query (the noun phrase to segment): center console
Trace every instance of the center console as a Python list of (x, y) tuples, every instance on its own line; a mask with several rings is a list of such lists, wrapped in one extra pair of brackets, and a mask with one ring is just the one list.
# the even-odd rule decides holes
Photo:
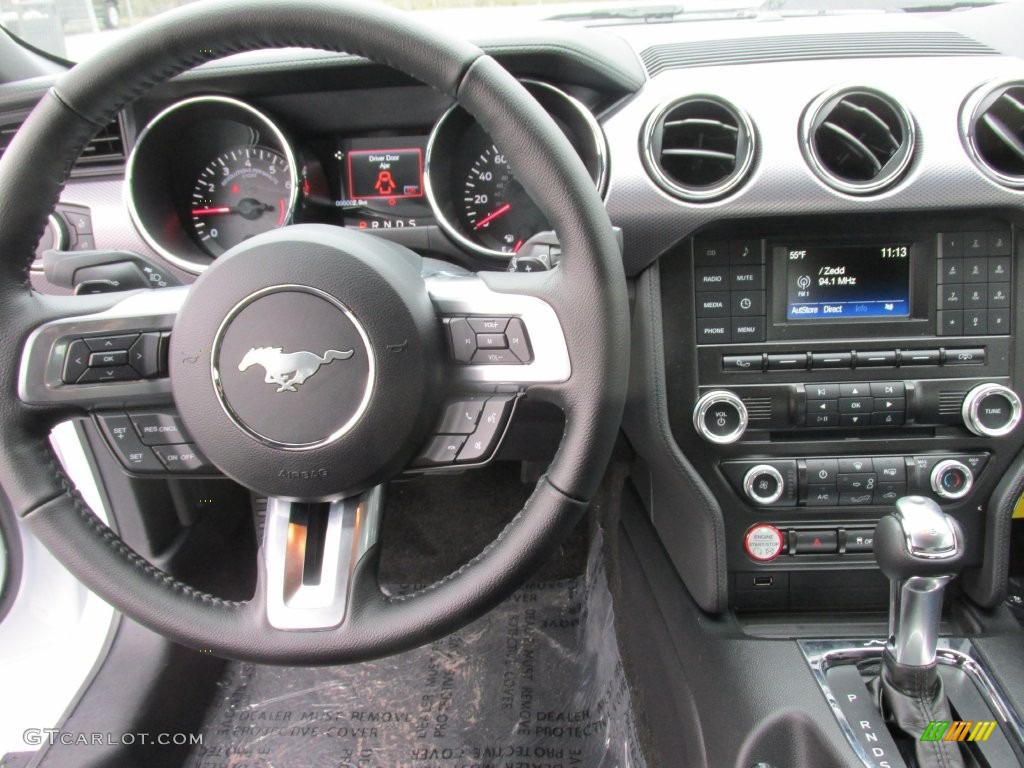
[(871, 531), (897, 498), (913, 493), (931, 497), (959, 521), (966, 534), (965, 567), (981, 563), (987, 500), (1022, 445), (1021, 372), (1012, 342), (1023, 276), (1013, 256), (1021, 238), (1010, 221), (953, 213), (940, 219), (910, 216), (750, 222), (701, 233), (663, 262), (661, 283), (669, 415), (674, 438), (715, 495), (724, 515), (731, 605), (739, 611), (884, 607), (888, 585), (875, 566)]

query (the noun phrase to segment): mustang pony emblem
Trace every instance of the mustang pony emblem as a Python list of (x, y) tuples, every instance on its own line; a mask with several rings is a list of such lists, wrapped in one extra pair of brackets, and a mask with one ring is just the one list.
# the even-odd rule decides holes
[(319, 370), (321, 366), (337, 360), (346, 360), (353, 356), (353, 350), (343, 351), (327, 350), (322, 357), (306, 350), (292, 353), (283, 353), (280, 347), (254, 347), (248, 351), (237, 368), (243, 372), (256, 363), (260, 365), (266, 370), (265, 382), (279, 385), (278, 393), (286, 391), (297, 392), (296, 385), (302, 384)]

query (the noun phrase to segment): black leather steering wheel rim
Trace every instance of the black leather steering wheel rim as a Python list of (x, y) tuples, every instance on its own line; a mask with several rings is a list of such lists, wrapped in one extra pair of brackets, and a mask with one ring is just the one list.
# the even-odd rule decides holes
[[(14, 510), (72, 574), (127, 615), (173, 640), (233, 658), (272, 663), (328, 664), (362, 660), (406, 649), (443, 635), (487, 611), (519, 585), (575, 525), (597, 487), (615, 440), (625, 397), (628, 366), (628, 309), (621, 257), (599, 195), (565, 137), (513, 77), (479, 49), (420, 26), (407, 16), (373, 4), (355, 2), (228, 0), (222, 3), (189, 6), (135, 27), (115, 50), (76, 66), (49, 91), (27, 120), (0, 162), (0, 379), (6, 389), (0, 405), (0, 480)], [(337, 631), (281, 631), (269, 627), (259, 585), (252, 601), (234, 602), (199, 592), (146, 562), (91, 513), (68, 481), (48, 446), (47, 434), (55, 423), (80, 413), (72, 409), (28, 407), (17, 396), (19, 363), (26, 337), (42, 322), (104, 306), (105, 298), (45, 297), (31, 291), (27, 277), (34, 246), (84, 143), (120, 109), (159, 82), (206, 61), (252, 49), (294, 45), (354, 53), (396, 67), (452, 97), (474, 115), (514, 162), (518, 179), (547, 214), (560, 238), (564, 258), (558, 269), (544, 276), (480, 275), (496, 292), (523, 289), (550, 300), (563, 327), (573, 371), (565, 384), (532, 387), (530, 394), (559, 404), (566, 414), (566, 429), (556, 458), (521, 512), (481, 554), (445, 579), (406, 598), (386, 597), (376, 586), (374, 549), (359, 562), (346, 620)]]

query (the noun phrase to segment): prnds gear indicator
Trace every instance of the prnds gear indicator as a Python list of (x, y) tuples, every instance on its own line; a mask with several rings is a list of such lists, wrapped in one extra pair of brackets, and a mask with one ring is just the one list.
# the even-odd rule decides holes
[(354, 200), (416, 198), (423, 196), (423, 161), (421, 148), (350, 150), (347, 155), (349, 190), (349, 197)]

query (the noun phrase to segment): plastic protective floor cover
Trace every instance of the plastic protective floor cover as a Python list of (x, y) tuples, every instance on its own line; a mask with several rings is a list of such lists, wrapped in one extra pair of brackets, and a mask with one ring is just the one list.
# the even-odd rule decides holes
[(294, 668), (230, 664), (202, 729), (203, 741), (186, 763), (187, 768), (645, 768), (637, 741), (634, 714), (615, 638), (612, 603), (597, 541), (591, 547), (587, 577), (529, 584), (482, 619), (433, 644), (400, 655), (358, 665), (323, 668)]

